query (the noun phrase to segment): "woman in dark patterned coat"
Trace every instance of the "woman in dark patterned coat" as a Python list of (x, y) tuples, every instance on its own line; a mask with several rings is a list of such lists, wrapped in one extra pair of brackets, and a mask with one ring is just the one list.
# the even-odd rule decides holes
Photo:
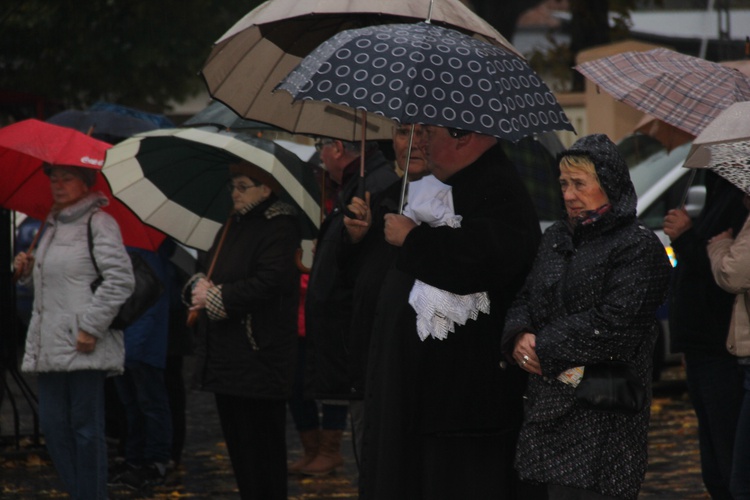
[(604, 134), (581, 137), (560, 159), (561, 175), (560, 179), (567, 216), (545, 232), (534, 266), (506, 319), (503, 341), (504, 353), (530, 374), (527, 391), (524, 421), (516, 452), (516, 467), (523, 479), (547, 484), (550, 499), (636, 499), (646, 469), (649, 404), (633, 415), (583, 409), (576, 404), (573, 386), (557, 378), (567, 370), (613, 359), (632, 363), (644, 384), (649, 387), (653, 348), (656, 340), (655, 313), (666, 297), (670, 267), (664, 248), (655, 235), (636, 220), (636, 196), (626, 165), (613, 144)]

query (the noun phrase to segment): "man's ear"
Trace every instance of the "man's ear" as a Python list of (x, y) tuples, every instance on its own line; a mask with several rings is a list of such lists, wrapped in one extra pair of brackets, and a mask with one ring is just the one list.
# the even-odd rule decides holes
[(270, 187), (264, 184), (261, 184), (260, 187), (261, 192), (264, 199), (270, 197), (273, 191)]
[(343, 144), (341, 140), (334, 140), (331, 145), (333, 149), (333, 155), (335, 158), (339, 158), (343, 155), (344, 149), (344, 148)]

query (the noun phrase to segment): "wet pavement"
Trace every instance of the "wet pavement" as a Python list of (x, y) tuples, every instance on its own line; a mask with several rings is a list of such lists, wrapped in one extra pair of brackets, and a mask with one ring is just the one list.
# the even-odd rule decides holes
[[(701, 484), (697, 437), (697, 424), (684, 387), (684, 375), (678, 366), (665, 372), (665, 380), (655, 386), (649, 447), (649, 468), (639, 499), (684, 500), (709, 498)], [(171, 473), (166, 484), (147, 491), (135, 492), (122, 488), (110, 488), (110, 499), (169, 499), (180, 498), (225, 500), (238, 498), (229, 460), (222, 440), (212, 394), (190, 391), (188, 395), (187, 425), (188, 433), (181, 467)], [(19, 409), (22, 440), (17, 450), (14, 436), (12, 408), (7, 399), (0, 409), (0, 498), (14, 500), (58, 499), (67, 497), (61, 490), (56, 474), (43, 448), (33, 443), (33, 420), (13, 380), (9, 379)], [(320, 478), (289, 477), (289, 500), (357, 499), (356, 466), (353, 458), (350, 433), (345, 433), (342, 447), (345, 458), (345, 465), (335, 474)], [(289, 417), (288, 431), (289, 461), (296, 460), (301, 454), (301, 445)], [(28, 380), (33, 387), (33, 376)]]

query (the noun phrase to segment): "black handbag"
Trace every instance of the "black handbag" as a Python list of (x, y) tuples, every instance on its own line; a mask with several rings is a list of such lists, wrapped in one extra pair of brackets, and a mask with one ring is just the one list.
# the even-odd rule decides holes
[[(132, 265), (135, 281), (134, 291), (122, 306), (110, 326), (114, 329), (123, 330), (140, 318), (145, 312), (156, 304), (164, 290), (163, 284), (151, 267), (142, 256), (133, 252), (128, 252)], [(91, 285), (91, 289), (94, 293), (103, 280), (93, 253), (93, 237), (91, 223), (92, 214), (89, 218), (87, 231), (89, 253), (98, 277)]]
[(628, 414), (636, 414), (644, 408), (646, 400), (646, 388), (631, 364), (620, 361), (609, 361), (585, 366), (582, 378), (575, 390), (575, 397), (578, 404), (585, 409)]

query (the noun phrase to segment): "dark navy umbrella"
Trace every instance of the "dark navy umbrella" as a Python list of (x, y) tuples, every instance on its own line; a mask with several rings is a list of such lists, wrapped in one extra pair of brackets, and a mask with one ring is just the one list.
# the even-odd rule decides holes
[(365, 110), (404, 123), (420, 123), (461, 129), (515, 141), (532, 134), (558, 130), (575, 130), (551, 91), (523, 58), (501, 47), (491, 45), (456, 31), (423, 22), (415, 24), (397, 24), (374, 26), (340, 32), (311, 52), (276, 88), (290, 92), (296, 100), (305, 99), (327, 102)]

